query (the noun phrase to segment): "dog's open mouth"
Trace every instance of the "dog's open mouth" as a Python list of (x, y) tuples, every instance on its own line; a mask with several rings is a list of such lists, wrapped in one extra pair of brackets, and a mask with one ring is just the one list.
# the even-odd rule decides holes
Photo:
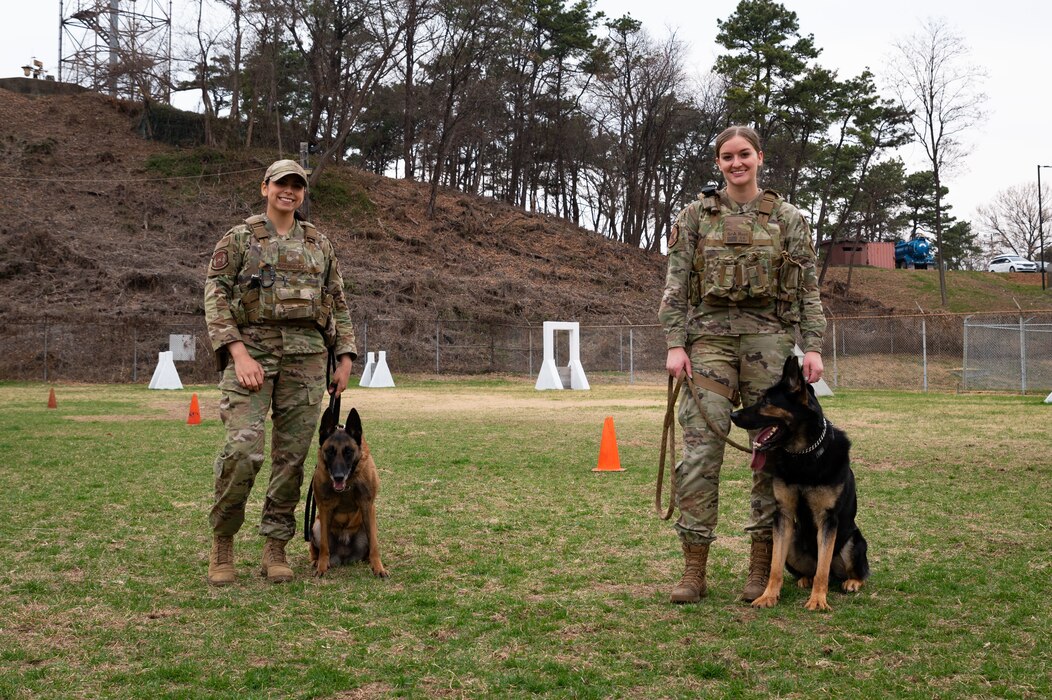
[(340, 479), (332, 478), (331, 481), (334, 490), (338, 492), (342, 492), (346, 489), (347, 485), (347, 479)]
[(767, 456), (766, 451), (768, 444), (778, 434), (778, 425), (763, 428), (752, 442), (752, 455), (750, 465), (751, 469), (755, 471), (759, 471), (763, 469), (766, 463)]

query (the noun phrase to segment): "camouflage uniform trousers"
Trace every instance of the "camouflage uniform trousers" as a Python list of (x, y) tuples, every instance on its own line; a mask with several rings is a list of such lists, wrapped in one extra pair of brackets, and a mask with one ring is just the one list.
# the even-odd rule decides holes
[(247, 345), (251, 355), (263, 366), (265, 376), (262, 388), (254, 393), (244, 388), (237, 381), (233, 363), (226, 368), (219, 386), (223, 393), (220, 403), (220, 413), (226, 428), (226, 443), (214, 462), (215, 498), (209, 520), (215, 535), (234, 535), (244, 522), (246, 503), (256, 477), (264, 461), (264, 424), (268, 409), (272, 409), (271, 472), (259, 530), (260, 535), (288, 541), (296, 535), (295, 511), (299, 502), (306, 456), (313, 443), (323, 395), (327, 355), (323, 353), (283, 355), (280, 348), (270, 348), (269, 352)]
[[(684, 387), (679, 404), (678, 417), (684, 433), (683, 459), (676, 466), (677, 489), (676, 502), (681, 515), (674, 527), (684, 541), (691, 544), (709, 543), (714, 540), (718, 514), (718, 489), (720, 472), (727, 444), (708, 428), (690, 392)], [(694, 373), (716, 379), (739, 389), (743, 406), (753, 404), (763, 391), (778, 380), (784, 360), (792, 351), (795, 342), (789, 334), (745, 334), (736, 336), (703, 336), (695, 341), (689, 352)], [(757, 471), (753, 476), (750, 503), (750, 518), (745, 530), (758, 540), (770, 539), (775, 505), (771, 475)], [(733, 409), (729, 399), (699, 387), (699, 395), (705, 412), (714, 425), (726, 433), (730, 426), (730, 413)]]

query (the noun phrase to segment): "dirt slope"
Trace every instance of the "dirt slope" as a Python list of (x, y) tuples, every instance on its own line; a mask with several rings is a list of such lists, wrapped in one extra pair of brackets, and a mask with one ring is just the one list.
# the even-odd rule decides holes
[[(70, 96), (27, 97), (0, 89), (0, 123), (4, 124), (0, 176), (5, 188), (0, 225), (0, 319), (39, 318), (45, 311), (51, 319), (121, 316), (200, 315), (203, 276), (213, 245), (227, 228), (259, 209), (258, 182), (276, 152), (185, 152), (139, 137), (135, 108), (92, 93)], [(426, 218), (427, 189), (423, 184), (388, 179), (347, 168), (331, 168), (312, 192), (312, 218), (337, 247), (356, 318), (459, 319), (512, 322), (564, 318), (593, 323), (653, 323), (664, 274), (664, 257), (619, 244), (555, 218), (530, 213), (493, 201), (448, 190), (440, 196), (436, 218)], [(832, 270), (824, 294), (829, 308), (837, 314), (871, 313), (939, 307), (934, 272), (854, 270), (849, 289), (845, 270)], [(1036, 276), (1018, 280), (988, 275), (981, 295), (965, 290), (959, 297), (992, 309), (1012, 308), (1014, 295), (1026, 309), (1052, 306), (1036, 285)]]

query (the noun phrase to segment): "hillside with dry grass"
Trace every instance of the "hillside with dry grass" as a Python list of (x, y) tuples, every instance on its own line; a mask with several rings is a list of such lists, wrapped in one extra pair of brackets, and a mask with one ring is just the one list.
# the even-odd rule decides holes
[[(0, 173), (6, 189), (0, 235), (4, 252), (0, 266), (0, 316), (8, 320), (50, 318), (200, 316), (204, 273), (213, 245), (226, 229), (260, 209), (258, 185), (265, 168), (279, 153), (177, 148), (142, 138), (137, 107), (94, 94), (30, 97), (0, 89), (0, 120), (4, 125)], [(664, 274), (664, 257), (608, 240), (562, 220), (449, 189), (440, 194), (434, 219), (426, 217), (426, 185), (386, 178), (345, 167), (331, 167), (311, 193), (311, 218), (336, 245), (356, 318), (384, 317), (516, 322), (561, 318), (593, 323), (653, 323)], [(941, 310), (936, 272), (879, 269), (830, 269), (822, 292), (829, 310), (840, 315)], [(1052, 296), (1041, 291), (1038, 276), (950, 272), (950, 312), (1052, 307)]]

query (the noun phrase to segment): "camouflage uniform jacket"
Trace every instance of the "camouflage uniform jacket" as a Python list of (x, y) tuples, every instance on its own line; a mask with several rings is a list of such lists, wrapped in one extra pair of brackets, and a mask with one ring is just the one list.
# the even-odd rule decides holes
[[(255, 217), (230, 229), (217, 244), (209, 265), (204, 292), (205, 314), (209, 337), (221, 371), (230, 359), (224, 346), (239, 340), (256, 347), (268, 347), (280, 342), (284, 354), (305, 354), (325, 352), (327, 343), (333, 346), (337, 355), (349, 354), (354, 360), (357, 356), (353, 327), (345, 297), (343, 281), (331, 243), (310, 224), (297, 220), (286, 237), (279, 236), (270, 221), (262, 217)], [(304, 296), (310, 296), (311, 316), (289, 321), (250, 319), (248, 299), (259, 298), (261, 285), (270, 286), (302, 273), (300, 286), (321, 287), (305, 290)], [(278, 259), (276, 270), (250, 269), (252, 259)], [(248, 222), (256, 220), (265, 224), (264, 240), (258, 239)], [(296, 251), (306, 251), (303, 260)], [(317, 270), (316, 277), (309, 275), (311, 269)]]
[[(800, 211), (771, 191), (772, 209), (765, 225), (756, 223), (765, 192), (743, 206), (733, 202), (723, 189), (715, 195), (694, 201), (680, 212), (670, 234), (666, 283), (659, 311), (659, 319), (665, 329), (668, 348), (689, 347), (699, 336), (780, 333), (798, 325), (805, 351), (821, 351), (826, 322), (822, 309), (816, 273), (816, 257), (809, 228)], [(745, 225), (746, 237), (756, 247), (731, 245), (738, 242), (727, 228), (740, 227), (743, 221), (753, 223)], [(713, 288), (713, 275), (719, 280), (729, 280), (722, 291), (730, 297), (719, 298), (705, 292)], [(759, 270), (751, 261), (762, 260)]]

